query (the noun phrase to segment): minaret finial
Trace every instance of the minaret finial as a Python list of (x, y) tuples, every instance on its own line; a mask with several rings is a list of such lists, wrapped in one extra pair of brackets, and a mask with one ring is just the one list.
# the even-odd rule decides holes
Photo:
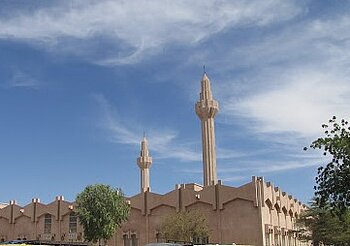
[(203, 73), (206, 73), (206, 67), (207, 66), (203, 65)]

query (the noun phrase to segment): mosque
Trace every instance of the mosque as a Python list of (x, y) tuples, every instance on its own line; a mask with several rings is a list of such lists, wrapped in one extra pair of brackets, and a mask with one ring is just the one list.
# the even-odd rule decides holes
[[(140, 155), (137, 159), (137, 163), (140, 169), (140, 193), (129, 198), (131, 209), (130, 217), (106, 244), (114, 246), (142, 246), (148, 243), (161, 241), (159, 227), (163, 218), (170, 213), (181, 211), (198, 210), (206, 217), (210, 228), (209, 238), (201, 239), (203, 243), (232, 244), (241, 244), (261, 246), (291, 246), (308, 245), (298, 239), (298, 229), (295, 224), (296, 219), (307, 207), (295, 198), (269, 182), (265, 182), (263, 177), (257, 177), (253, 176), (250, 182), (239, 187), (232, 187), (224, 185), (217, 177), (215, 141), (215, 128), (214, 119), (219, 109), (219, 103), (212, 97), (211, 82), (205, 72), (201, 81), (200, 97), (195, 106), (195, 111), (201, 122), (203, 170), (203, 184), (177, 184), (174, 189), (165, 194), (159, 194), (151, 192), (150, 185), (150, 169), (152, 162), (152, 158), (149, 153), (147, 139), (144, 137), (141, 143)], [(0, 241), (19, 239), (35, 239), (42, 240), (80, 242), (84, 240), (82, 227), (79, 223), (75, 211), (75, 203), (64, 200), (63, 196), (57, 196), (56, 200), (48, 204), (42, 204), (38, 198), (34, 198), (31, 203), (21, 207), (13, 200), (6, 204), (0, 204)]]

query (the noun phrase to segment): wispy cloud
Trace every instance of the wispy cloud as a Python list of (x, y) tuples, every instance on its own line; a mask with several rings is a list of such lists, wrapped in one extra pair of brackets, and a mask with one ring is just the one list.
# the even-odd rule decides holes
[[(286, 154), (285, 157), (289, 160), (283, 160), (283, 158), (276, 160), (265, 158), (259, 158), (245, 160), (243, 159), (230, 163), (219, 161), (218, 164), (218, 173), (221, 179), (228, 181), (232, 178), (231, 182), (232, 181), (236, 181), (236, 177), (247, 177), (247, 175), (243, 176), (241, 174), (258, 175), (263, 175), (269, 173), (285, 172), (293, 170), (306, 168), (311, 167), (320, 166), (327, 162), (329, 158), (321, 157), (315, 153), (311, 154), (304, 154)], [(180, 171), (187, 173), (198, 174), (202, 173), (202, 168), (187, 168)]]
[(8, 88), (19, 87), (34, 88), (34, 89), (39, 87), (41, 84), (41, 82), (32, 76), (19, 69), (15, 69), (13, 72), (12, 78), (9, 80), (7, 82), (4, 86)]
[(247, 179), (247, 176), (241, 176), (237, 175), (239, 176), (235, 176), (223, 177), (219, 179), (222, 180), (224, 182), (230, 182), (241, 181)]
[(247, 154), (247, 153), (240, 152), (235, 150), (223, 148), (217, 148), (216, 150), (217, 154), (217, 158), (220, 159), (231, 159), (240, 158), (248, 155)]
[(139, 131), (132, 131), (123, 125), (120, 121), (116, 120), (116, 118), (120, 118), (115, 116), (117, 113), (102, 94), (96, 94), (92, 96), (98, 104), (102, 112), (101, 126), (113, 134), (109, 134), (110, 141), (118, 143), (129, 144), (136, 145), (140, 143), (140, 137), (135, 133)]
[[(294, 138), (307, 138), (314, 137), (320, 134), (320, 125), (325, 122), (333, 115), (341, 117), (348, 117), (350, 102), (349, 94), (350, 90), (350, 85), (349, 81), (350, 75), (348, 68), (350, 63), (350, 46), (348, 41), (350, 37), (350, 16), (338, 16), (331, 20), (315, 19), (292, 24), (288, 29), (266, 35), (262, 40), (242, 46), (228, 53), (225, 59), (232, 61), (239, 60), (238, 66), (247, 66), (252, 67), (252, 72), (238, 76), (226, 82), (222, 91), (222, 112), (226, 117), (234, 119), (245, 119), (244, 124), (257, 133), (273, 136), (280, 138), (282, 133), (294, 134)], [(240, 91), (234, 95), (228, 93), (230, 87)], [(225, 123), (231, 122), (228, 119)]]
[[(87, 52), (86, 45), (99, 46), (101, 41), (96, 42), (96, 38), (105, 37), (108, 44), (112, 46), (104, 56), (98, 58), (97, 63), (105, 65), (113, 65), (135, 63), (143, 59), (145, 55), (149, 55), (161, 51), (163, 47), (170, 43), (189, 44), (194, 44), (228, 28), (247, 26), (265, 26), (270, 24), (287, 20), (303, 12), (303, 7), (292, 0), (240, 1), (192, 1), (190, 5), (185, 1), (77, 1), (73, 3), (66, 1), (59, 2), (55, 5), (23, 13), (19, 10), (10, 17), (0, 19), (0, 38), (19, 40), (46, 47), (52, 51), (59, 49), (79, 53)], [(80, 47), (84, 47), (84, 52)]]
[(316, 153), (303, 153), (297, 154), (292, 153), (290, 154), (285, 154), (284, 157), (276, 160), (259, 158), (250, 160), (243, 160), (236, 163), (234, 167), (230, 166), (226, 164), (222, 167), (218, 169), (219, 172), (224, 173), (233, 173), (248, 172), (260, 174), (279, 172), (283, 172), (291, 170), (299, 169), (317, 166), (320, 166), (327, 162), (329, 158), (321, 156)]
[(271, 160), (265, 161), (247, 161), (249, 162), (244, 161), (240, 163), (238, 163), (239, 167), (228, 167), (221, 168), (217, 171), (224, 175), (239, 173), (244, 173), (248, 172), (256, 174), (262, 174), (280, 172), (284, 172), (292, 170), (305, 168), (310, 167), (320, 166), (323, 160), (316, 158), (311, 160), (305, 161), (297, 160), (299, 161), (269, 161)]
[[(149, 140), (151, 150), (157, 153), (157, 159), (162, 159), (173, 158), (182, 161), (195, 161), (197, 162), (202, 160), (201, 152), (195, 152), (195, 145), (200, 145), (200, 141), (198, 140), (191, 143), (185, 143), (178, 139), (178, 134), (175, 130), (163, 129), (165, 130), (159, 129), (155, 130), (154, 128), (148, 131), (147, 136)], [(126, 122), (123, 123), (122, 119), (116, 111), (116, 108), (111, 106), (104, 96), (100, 94), (96, 94), (94, 97), (95, 101), (98, 103), (103, 114), (102, 121), (102, 127), (109, 132), (108, 136), (109, 140), (116, 143), (127, 144), (138, 146), (140, 143), (141, 138), (140, 134), (146, 126), (136, 125)], [(217, 148), (217, 158), (221, 160), (230, 159), (235, 159), (259, 154), (262, 151), (258, 151), (247, 153), (224, 148)]]
[(339, 77), (338, 74), (333, 74), (329, 71), (328, 73), (319, 71), (316, 74), (315, 71), (298, 71), (294, 70), (284, 76), (280, 76), (280, 79), (288, 82), (273, 89), (267, 90), (245, 98), (238, 102), (233, 100), (227, 104), (227, 113), (237, 114), (246, 118), (253, 118), (257, 123), (253, 128), (259, 132), (295, 132), (307, 136), (319, 134), (320, 130), (320, 124), (326, 121), (333, 115), (346, 116), (347, 109), (350, 105), (350, 100), (347, 95), (350, 93), (350, 85), (345, 77)]
[[(171, 158), (186, 162), (197, 161), (201, 159), (200, 153), (198, 153), (193, 150), (193, 146), (189, 146), (180, 142), (177, 138), (177, 134), (176, 131), (170, 130), (155, 130), (153, 129), (148, 132), (149, 146), (151, 151), (157, 154), (157, 159), (164, 159)], [(146, 126), (132, 126), (132, 124), (123, 124), (121, 117), (117, 115), (115, 108), (111, 106), (103, 95), (99, 94), (94, 96), (94, 98), (99, 105), (103, 113), (102, 122), (102, 127), (109, 132), (108, 136), (110, 141), (116, 143), (128, 144), (136, 147), (140, 144), (141, 138), (139, 133), (143, 132), (140, 130)]]
[(256, 172), (257, 171), (259, 173), (267, 173), (284, 171), (291, 170), (299, 169), (309, 167), (321, 166), (320, 162), (316, 162), (310, 161), (308, 162), (280, 162), (279, 164), (267, 165), (263, 167), (257, 168)]

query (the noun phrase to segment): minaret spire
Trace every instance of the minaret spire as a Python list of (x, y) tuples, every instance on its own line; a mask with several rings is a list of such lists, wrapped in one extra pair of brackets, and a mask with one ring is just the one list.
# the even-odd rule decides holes
[(141, 148), (140, 155), (137, 159), (137, 163), (140, 168), (141, 184), (140, 183), (141, 188), (141, 192), (145, 192), (150, 190), (150, 184), (149, 169), (152, 163), (152, 158), (149, 154), (148, 146), (148, 142), (146, 138), (145, 133), (141, 142)]
[(215, 139), (214, 118), (219, 109), (219, 106), (217, 101), (213, 99), (212, 92), (210, 86), (210, 81), (205, 71), (201, 81), (201, 88), (200, 97), (199, 101), (195, 104), (195, 109), (197, 116), (201, 119), (202, 141), (202, 152), (203, 164), (204, 186), (213, 185), (217, 184), (216, 158)]

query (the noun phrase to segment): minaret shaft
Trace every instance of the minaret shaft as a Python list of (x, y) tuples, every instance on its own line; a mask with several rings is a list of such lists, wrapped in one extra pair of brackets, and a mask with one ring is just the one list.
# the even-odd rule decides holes
[(140, 178), (141, 178), (140, 182), (141, 186), (141, 192), (146, 192), (144, 191), (150, 190), (150, 183), (149, 172), (149, 168), (144, 168), (146, 169), (141, 169), (140, 174)]
[(204, 185), (210, 185), (215, 184), (217, 183), (216, 162), (216, 155), (215, 140), (214, 123), (214, 119), (212, 118), (208, 118), (206, 119), (201, 121), (202, 137), (202, 151), (204, 178)]
[(210, 80), (205, 73), (201, 81), (201, 85), (200, 100), (196, 104), (196, 113), (201, 120), (202, 140), (202, 147), (203, 169), (203, 182), (205, 186), (217, 184), (216, 159), (215, 134), (214, 118), (219, 109), (219, 106), (217, 101), (213, 99), (211, 90), (210, 85)]

